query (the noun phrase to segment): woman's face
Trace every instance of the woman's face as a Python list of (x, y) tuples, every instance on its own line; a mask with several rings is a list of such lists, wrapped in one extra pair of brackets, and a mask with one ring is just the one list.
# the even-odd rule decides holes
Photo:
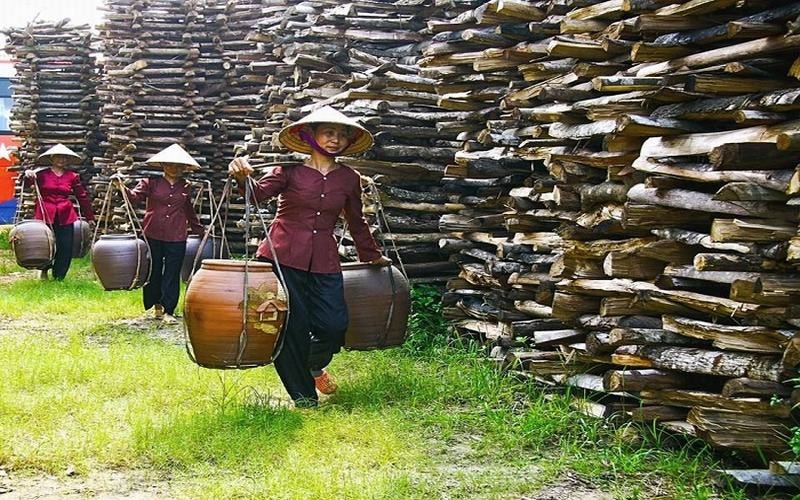
[(51, 165), (57, 168), (62, 169), (66, 168), (68, 164), (68, 157), (64, 155), (52, 155)]
[(314, 137), (318, 145), (329, 153), (333, 154), (340, 153), (350, 145), (350, 134), (349, 127), (339, 124), (332, 124), (324, 123), (317, 126), (314, 131)]
[(184, 169), (184, 165), (174, 164), (170, 164), (168, 163), (163, 165), (163, 170), (166, 176), (174, 178), (180, 177), (183, 173)]

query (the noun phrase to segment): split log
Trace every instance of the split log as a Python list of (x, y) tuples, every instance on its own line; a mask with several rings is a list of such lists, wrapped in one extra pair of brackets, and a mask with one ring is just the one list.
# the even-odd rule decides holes
[(636, 392), (644, 390), (665, 389), (682, 388), (687, 382), (687, 377), (682, 374), (663, 370), (651, 369), (644, 369), (640, 370), (609, 370), (603, 376), (603, 388), (607, 391), (615, 392), (619, 391)]
[(683, 372), (732, 377), (744, 377), (777, 382), (782, 380), (784, 376), (784, 371), (778, 357), (741, 353), (714, 351), (690, 347), (682, 347), (644, 345), (619, 347), (617, 353), (641, 357), (652, 362), (654, 367), (663, 369), (678, 370)]

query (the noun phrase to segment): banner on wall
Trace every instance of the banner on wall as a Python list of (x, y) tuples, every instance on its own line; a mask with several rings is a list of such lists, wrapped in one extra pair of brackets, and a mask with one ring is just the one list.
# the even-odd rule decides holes
[(17, 173), (8, 169), (16, 164), (16, 152), (19, 145), (18, 138), (14, 136), (10, 129), (9, 121), (12, 104), (12, 100), (9, 75), (13, 73), (13, 65), (7, 60), (0, 60), (0, 224), (6, 224), (11, 223), (16, 210), (15, 187), (15, 180)]
[(16, 209), (15, 188), (15, 181), (17, 173), (8, 169), (16, 164), (16, 158), (13, 152), (17, 151), (18, 141), (16, 137), (12, 135), (4, 135), (0, 134), (0, 224), (11, 224)]

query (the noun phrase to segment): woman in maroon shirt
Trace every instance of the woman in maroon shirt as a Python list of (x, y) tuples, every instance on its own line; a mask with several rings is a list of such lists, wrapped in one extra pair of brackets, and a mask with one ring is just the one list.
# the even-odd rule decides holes
[[(34, 217), (45, 222), (52, 227), (56, 242), (56, 251), (52, 266), (54, 279), (59, 281), (65, 278), (71, 264), (74, 234), (73, 223), (79, 218), (70, 196), (74, 195), (77, 199), (84, 218), (88, 221), (94, 221), (94, 216), (91, 201), (77, 173), (68, 169), (68, 165), (80, 163), (81, 157), (66, 146), (57, 144), (38, 157), (51, 163), (51, 167), (35, 170), (26, 170), (24, 183), (28, 187), (35, 182), (41, 197), (41, 202), (37, 198)], [(42, 270), (41, 277), (46, 280), (48, 268)]]
[[(192, 204), (193, 199), (191, 185), (181, 177), (185, 170), (198, 168), (199, 164), (179, 145), (174, 144), (147, 160), (146, 164), (163, 167), (163, 176), (142, 179), (134, 189), (125, 188), (127, 195), (134, 204), (146, 198), (147, 202), (143, 225), (143, 232), (149, 245), (152, 262), (150, 279), (143, 289), (143, 299), (145, 310), (154, 309), (154, 317), (165, 322), (176, 322), (174, 314), (179, 299), (180, 289), (180, 272), (186, 249), (187, 232), (189, 228), (195, 234), (203, 234), (205, 228), (200, 222)], [(120, 177), (115, 176), (115, 180), (123, 186)]]
[[(381, 253), (362, 214), (360, 175), (350, 168), (335, 161), (335, 156), (359, 154), (372, 146), (372, 135), (358, 123), (330, 107), (324, 107), (281, 131), (278, 138), (288, 149), (311, 155), (302, 166), (277, 167), (260, 179), (253, 190), (257, 201), (278, 196), (278, 211), (269, 231), (275, 252), (274, 256), (265, 240), (259, 246), (257, 258), (267, 261), (277, 260), (281, 267), (290, 302), (289, 320), (283, 331), (281, 351), (273, 363), (287, 391), (298, 406), (316, 406), (318, 402), (317, 390), (328, 395), (336, 390), (336, 384), (325, 368), (342, 346), (348, 322), (341, 269), (333, 231), (340, 213), (344, 212), (360, 259), (375, 265), (388, 265), (392, 262)], [(242, 185), (253, 170), (245, 158), (236, 158), (229, 166), (229, 172)]]

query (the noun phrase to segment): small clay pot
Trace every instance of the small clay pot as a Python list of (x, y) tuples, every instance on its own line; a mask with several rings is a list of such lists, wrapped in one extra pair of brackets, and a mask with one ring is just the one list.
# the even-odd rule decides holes
[(200, 259), (195, 266), (195, 261), (203, 236), (191, 235), (187, 239), (186, 248), (181, 271), (181, 281), (188, 282), (193, 272), (197, 272), (202, 262), (207, 259), (229, 259), (229, 252), (227, 246), (223, 246), (223, 239), (218, 236), (209, 236), (202, 250)]
[(89, 223), (83, 219), (78, 219), (73, 224), (73, 237), (72, 258), (80, 258), (85, 256), (89, 251), (91, 247), (92, 233)]

